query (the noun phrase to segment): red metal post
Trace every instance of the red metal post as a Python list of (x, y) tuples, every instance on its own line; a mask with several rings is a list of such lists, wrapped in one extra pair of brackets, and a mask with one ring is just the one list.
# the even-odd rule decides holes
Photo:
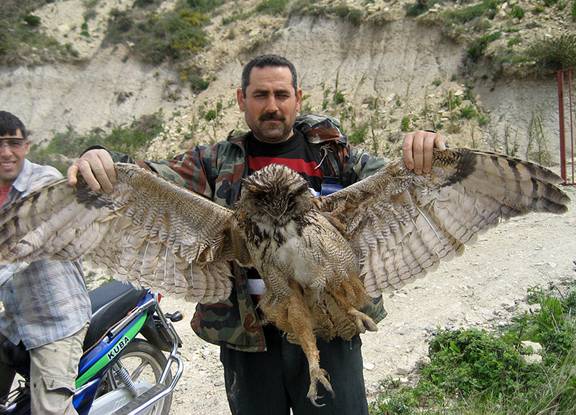
[(569, 104), (569, 108), (570, 114), (569, 118), (570, 134), (570, 149), (571, 171), (571, 184), (573, 185), (575, 184), (574, 169), (574, 130), (573, 115), (574, 111), (573, 102), (573, 88), (572, 90), (573, 83), (573, 69), (571, 68), (567, 71), (568, 77), (568, 82)]
[(558, 92), (559, 112), (559, 123), (560, 145), (560, 155), (561, 173), (561, 177), (566, 184), (566, 168), (565, 139), (565, 135), (564, 108), (563, 87), (564, 75), (563, 70), (557, 70), (557, 88)]

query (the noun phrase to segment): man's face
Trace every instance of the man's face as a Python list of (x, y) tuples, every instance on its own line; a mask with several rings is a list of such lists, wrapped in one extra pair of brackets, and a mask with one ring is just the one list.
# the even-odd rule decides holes
[(18, 128), (15, 134), (0, 136), (0, 185), (5, 186), (11, 185), (15, 180), (23, 168), (24, 160), (29, 150), (29, 142), (23, 138), (22, 133)]
[(241, 89), (237, 89), (237, 98), (240, 110), (244, 112), (246, 122), (258, 140), (269, 143), (276, 143), (285, 141), (293, 135), (293, 125), (301, 106), (302, 94), (301, 88), (295, 91), (292, 85), (292, 77), (289, 67), (255, 67), (251, 70), (249, 84), (244, 97)]

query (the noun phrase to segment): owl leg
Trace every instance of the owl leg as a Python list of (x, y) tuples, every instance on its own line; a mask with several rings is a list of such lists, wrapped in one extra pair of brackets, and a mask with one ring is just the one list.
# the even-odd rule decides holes
[(320, 382), (326, 390), (334, 396), (333, 390), (329, 381), (327, 372), (319, 366), (319, 351), (316, 344), (316, 338), (313, 331), (314, 326), (314, 318), (309, 308), (305, 303), (300, 286), (295, 281), (291, 286), (291, 292), (289, 296), (274, 304), (267, 302), (261, 303), (262, 309), (265, 315), (281, 330), (287, 333), (289, 341), (299, 344), (305, 354), (309, 365), (310, 385), (307, 395), (313, 405), (317, 407), (325, 406), (316, 402), (319, 398), (317, 388)]
[(307, 395), (313, 405), (317, 407), (325, 406), (322, 404), (318, 404), (316, 400), (322, 397), (318, 395), (317, 387), (319, 382), (334, 397), (334, 393), (330, 383), (328, 373), (320, 367), (319, 360), (319, 351), (316, 344), (316, 338), (313, 332), (313, 317), (300, 292), (295, 292), (290, 297), (288, 307), (288, 318), (292, 328), (292, 332), (305, 353), (309, 365), (310, 385)]

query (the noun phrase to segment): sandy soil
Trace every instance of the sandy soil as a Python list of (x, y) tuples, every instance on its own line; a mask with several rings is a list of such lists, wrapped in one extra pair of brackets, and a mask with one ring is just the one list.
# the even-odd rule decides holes
[[(527, 289), (536, 285), (545, 286), (551, 283), (575, 277), (572, 260), (576, 259), (576, 212), (576, 189), (566, 188), (572, 200), (570, 211), (564, 215), (534, 214), (514, 219), (482, 235), (461, 257), (442, 265), (437, 271), (410, 285), (387, 295), (385, 301), (389, 315), (379, 326), (379, 332), (363, 335), (364, 372), (369, 400), (375, 396), (380, 381), (389, 376), (407, 380), (414, 371), (415, 367), (427, 354), (427, 343), (433, 333), (439, 328), (476, 327), (492, 328), (505, 323), (513, 315), (527, 309), (525, 301)], [(227, 404), (218, 347), (207, 344), (194, 335), (189, 325), (195, 305), (177, 299), (165, 298), (162, 303), (165, 311), (181, 310), (186, 317), (175, 326), (183, 339), (182, 354), (186, 365), (184, 374), (174, 395), (172, 414), (218, 415), (230, 413)]]

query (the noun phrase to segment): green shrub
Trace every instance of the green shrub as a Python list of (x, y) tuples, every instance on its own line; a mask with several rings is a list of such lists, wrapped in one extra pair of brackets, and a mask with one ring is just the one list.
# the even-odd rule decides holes
[(470, 119), (475, 118), (478, 114), (474, 106), (472, 105), (468, 105), (460, 109), (460, 117), (466, 119)]
[(115, 127), (109, 132), (99, 129), (95, 129), (86, 134), (80, 134), (70, 127), (64, 133), (57, 133), (46, 147), (32, 146), (29, 156), (31, 160), (43, 164), (51, 164), (60, 169), (67, 168), (68, 163), (61, 159), (76, 158), (88, 147), (100, 144), (110, 150), (137, 156), (143, 156), (144, 151), (155, 137), (163, 131), (163, 121), (161, 112), (149, 115), (145, 115), (127, 125), (120, 125)]
[(455, 95), (452, 91), (448, 91), (448, 94), (445, 100), (443, 101), (442, 106), (447, 109), (451, 111), (457, 108), (462, 102), (461, 96)]
[(416, 3), (410, 4), (405, 4), (406, 16), (415, 17), (425, 13), (432, 7), (437, 4), (439, 0), (432, 0), (428, 1), (424, 0), (417, 0)]
[(479, 114), (477, 120), (479, 126), (486, 126), (489, 122), (490, 120), (488, 116), (484, 114)]
[(203, 13), (207, 13), (212, 11), (224, 4), (225, 0), (186, 0), (186, 4), (191, 8), (195, 10)]
[(88, 25), (87, 21), (84, 21), (81, 26), (81, 30), (80, 34), (85, 37), (90, 37), (89, 31), (88, 29)]
[[(206, 1), (202, 2), (189, 0), (187, 3), (182, 1), (178, 2), (174, 10), (169, 11), (159, 14), (153, 11), (146, 12), (141, 10), (135, 9), (124, 11), (112, 10), (105, 42), (112, 44), (123, 43), (129, 43), (133, 45), (131, 51), (137, 58), (146, 63), (157, 65), (167, 60), (175, 62), (189, 58), (206, 46), (209, 42), (203, 27), (210, 21), (202, 11), (221, 3)], [(190, 3), (195, 4), (197, 8), (189, 7)]]
[(503, 339), (475, 329), (468, 330), (440, 331), (430, 343), (430, 353), (431, 363), (424, 368), (421, 373), (424, 380), (442, 388), (448, 394), (454, 396), (462, 395), (466, 396), (474, 392), (492, 393), (498, 395), (504, 393), (514, 392), (518, 389), (520, 379), (528, 373), (528, 367), (522, 360), (520, 354), (514, 347)]
[(403, 116), (401, 120), (401, 131), (403, 132), (407, 132), (411, 130), (411, 121), (410, 116)]
[(473, 62), (477, 62), (484, 54), (489, 43), (493, 42), (501, 37), (501, 33), (502, 32), (498, 31), (493, 33), (480, 36), (471, 42), (467, 51), (467, 55), (469, 59)]
[(511, 37), (507, 42), (507, 46), (510, 47), (520, 44), (522, 41), (521, 37), (519, 36), (514, 36), (516, 37)]
[(25, 16), (24, 15), (24, 19), (25, 23), (32, 27), (39, 27), (41, 24), (41, 18), (35, 15), (29, 14)]
[(362, 22), (364, 15), (363, 11), (357, 8), (351, 7), (344, 3), (339, 3), (341, 4), (336, 5), (333, 10), (334, 14), (340, 18), (347, 21), (356, 26), (359, 26)]
[[(573, 285), (569, 291), (555, 287), (545, 290), (538, 288), (529, 291), (530, 302), (539, 304), (539, 310), (515, 317), (512, 324), (500, 334), (474, 329), (449, 331), (441, 329), (430, 343), (429, 352), (430, 362), (420, 370), (418, 382), (413, 387), (387, 378), (382, 384), (383, 391), (371, 405), (370, 411), (372, 415), (410, 414), (490, 415), (535, 414), (576, 414), (576, 380), (574, 376), (576, 365), (576, 291)], [(544, 346), (542, 363), (527, 364), (521, 355), (525, 352), (521, 346), (523, 340), (535, 341)]]
[(444, 13), (444, 16), (448, 21), (456, 23), (466, 23), (482, 16), (485, 16), (491, 19), (495, 16), (498, 5), (498, 0), (483, 0), (481, 3), (469, 6), (461, 9), (453, 10)]
[(525, 12), (523, 8), (522, 7), (518, 5), (513, 5), (510, 11), (510, 15), (514, 18), (521, 19), (525, 16)]
[(50, 2), (49, 0), (2, 0), (0, 8), (0, 45), (0, 62), (10, 65), (37, 63), (74, 60), (75, 56), (66, 48), (51, 37), (39, 30), (41, 19), (32, 13), (38, 8)]
[(576, 34), (570, 33), (566, 33), (557, 37), (540, 39), (526, 49), (525, 54), (534, 61), (537, 71), (544, 73), (561, 69), (576, 67)]
[(140, 8), (150, 7), (153, 6), (157, 6), (160, 4), (160, 0), (135, 0), (133, 4), (133, 7)]
[(576, 22), (576, 0), (573, 0), (571, 8), (571, 14), (572, 20)]
[(344, 104), (346, 100), (344, 95), (342, 91), (336, 90), (334, 93), (332, 101), (333, 101), (333, 104), (338, 105)]
[(348, 135), (349, 140), (351, 144), (360, 144), (365, 142), (366, 137), (369, 130), (369, 127), (368, 123), (364, 123), (360, 126), (352, 129), (352, 130)]
[(198, 93), (203, 91), (207, 89), (209, 85), (209, 81), (203, 78), (199, 73), (200, 69), (188, 68), (180, 72), (180, 78), (183, 82), (187, 83), (192, 91)]
[(261, 13), (267, 14), (275, 16), (283, 14), (288, 4), (288, 0), (262, 0), (256, 7), (256, 12)]

